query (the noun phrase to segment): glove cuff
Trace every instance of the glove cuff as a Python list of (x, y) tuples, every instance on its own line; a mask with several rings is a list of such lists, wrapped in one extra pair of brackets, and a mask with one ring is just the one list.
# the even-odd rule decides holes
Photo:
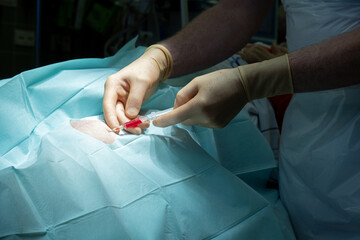
[(258, 99), (262, 98), (286, 94), (291, 94), (294, 92), (290, 66), (287, 53), (285, 55), (261, 62), (257, 63), (240, 66), (238, 67), (240, 74), (240, 80), (245, 90), (248, 100)]
[(157, 64), (160, 70), (162, 76), (160, 78), (160, 82), (163, 82), (171, 75), (173, 67), (173, 59), (171, 54), (167, 48), (160, 44), (155, 44), (148, 47), (145, 52), (146, 53), (150, 50), (156, 49), (160, 50), (163, 54), (164, 55), (159, 58), (151, 56), (153, 57), (151, 57)]

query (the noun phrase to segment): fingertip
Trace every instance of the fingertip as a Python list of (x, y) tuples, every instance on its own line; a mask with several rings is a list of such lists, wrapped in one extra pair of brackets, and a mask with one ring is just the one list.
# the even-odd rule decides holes
[(145, 129), (149, 127), (150, 125), (150, 123), (148, 122), (146, 122), (141, 124), (138, 126), (142, 129)]
[(140, 127), (136, 127), (136, 128), (127, 129), (127, 131), (134, 134), (139, 135), (142, 133), (142, 129)]
[(169, 114), (167, 114), (162, 116), (161, 116), (157, 118), (152, 122), (154, 126), (163, 128), (172, 125), (169, 121), (169, 119), (167, 120)]
[(109, 129), (112, 129), (118, 127), (119, 127), (120, 124), (116, 116), (107, 116), (105, 113), (104, 116), (106, 124), (111, 128)]
[(110, 97), (107, 94), (108, 98), (104, 98), (106, 97), (104, 95), (103, 106), (103, 112), (106, 124), (111, 128), (118, 127), (119, 125), (119, 123), (116, 114), (116, 110), (115, 106), (116, 104), (116, 100), (114, 97)]
[(154, 120), (152, 121), (154, 122), (152, 122), (154, 126), (158, 127), (162, 127), (161, 122), (158, 121), (158, 119)]
[(154, 126), (158, 126), (158, 123), (156, 119), (152, 121), (152, 123)]
[(131, 118), (135, 118), (138, 114), (139, 113), (139, 109), (138, 109), (135, 107), (130, 107), (126, 109), (126, 115)]
[(137, 135), (140, 135), (142, 133), (142, 129), (139, 127), (137, 127), (132, 130), (134, 130), (133, 133)]

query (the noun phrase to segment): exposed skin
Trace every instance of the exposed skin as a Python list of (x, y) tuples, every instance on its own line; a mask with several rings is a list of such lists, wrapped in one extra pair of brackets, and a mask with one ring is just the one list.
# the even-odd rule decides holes
[[(117, 133), (113, 132), (108, 126), (105, 122), (98, 120), (92, 120), (82, 119), (84, 120), (80, 120), (72, 122), (70, 124), (73, 128), (98, 140), (101, 141), (106, 144), (111, 144), (115, 141)], [(148, 123), (146, 126), (141, 126), (142, 128), (147, 127), (148, 127)]]
[[(223, 60), (243, 48), (256, 31), (273, 2), (264, 0), (222, 0), (215, 6), (202, 14), (176, 35), (160, 43), (168, 49), (173, 57), (174, 67), (171, 77), (179, 76), (211, 66)], [(314, 45), (309, 46), (289, 54), (289, 60), (295, 93), (331, 89), (358, 84), (360, 83), (360, 68), (354, 66), (360, 66), (360, 27), (349, 32)], [(237, 69), (218, 71), (196, 78), (181, 90), (178, 94), (174, 104), (174, 111), (160, 117), (154, 121), (154, 125), (164, 127), (176, 123), (180, 123), (210, 127), (224, 127), (240, 110), (247, 100), (242, 96), (237, 96), (243, 91), (238, 80)], [(120, 71), (115, 80), (107, 81), (103, 103), (106, 122), (112, 128), (136, 116), (143, 102), (147, 100), (155, 90), (161, 74), (152, 59), (143, 59), (131, 65), (132, 73), (131, 77), (121, 77), (122, 73), (127, 72), (127, 67)], [(163, 58), (159, 51), (154, 51), (153, 56)], [(219, 113), (223, 117), (216, 117)], [(112, 96), (111, 101), (108, 96)], [(216, 101), (212, 100), (216, 97)]]
[(360, 27), (359, 27), (351, 31), (322, 42), (296, 51), (289, 54), (289, 58), (294, 85), (295, 92), (304, 92), (333, 89), (358, 84), (360, 83), (360, 55)]
[(262, 22), (274, 1), (262, 0), (222, 0), (214, 7), (204, 12), (196, 18), (177, 34), (161, 42), (172, 54), (174, 62), (174, 67), (171, 77), (176, 77), (212, 66), (227, 58), (244, 47), (259, 28)]
[(79, 131), (84, 133), (105, 143), (106, 144), (111, 144), (115, 141), (116, 135), (114, 132), (111, 132), (111, 129), (103, 122), (99, 120), (78, 120), (80, 121), (71, 122), (71, 126)]

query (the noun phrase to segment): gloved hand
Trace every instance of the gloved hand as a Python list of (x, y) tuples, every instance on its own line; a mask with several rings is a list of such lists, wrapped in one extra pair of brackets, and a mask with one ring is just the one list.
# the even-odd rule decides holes
[(268, 49), (259, 44), (248, 43), (239, 53), (238, 53), (244, 61), (245, 61), (249, 64), (266, 60), (272, 59), (287, 53), (287, 48), (281, 45), (271, 45), (270, 49)]
[[(147, 49), (142, 56), (118, 72), (108, 77), (106, 81), (103, 102), (103, 109), (106, 122), (111, 129), (115, 128), (124, 123), (136, 117), (137, 117), (142, 104), (151, 97), (151, 96), (155, 91), (159, 82), (164, 81), (170, 76), (172, 69), (173, 61), (170, 53), (164, 46), (157, 44), (149, 47)], [(127, 130), (137, 134), (141, 133), (141, 128), (136, 128)]]
[(238, 53), (241, 57), (241, 58), (249, 64), (262, 61), (271, 59), (275, 57), (277, 57), (269, 51), (271, 50), (266, 48), (265, 47), (258, 44), (249, 43)]
[(153, 125), (164, 127), (182, 122), (185, 125), (195, 125), (205, 127), (217, 128), (226, 126), (238, 113), (246, 103), (254, 99), (284, 94), (293, 93), (293, 86), (288, 58), (287, 54), (276, 58), (258, 63), (241, 66), (237, 68), (218, 71), (198, 77), (193, 80), (177, 93), (173, 111), (159, 117), (153, 121)]

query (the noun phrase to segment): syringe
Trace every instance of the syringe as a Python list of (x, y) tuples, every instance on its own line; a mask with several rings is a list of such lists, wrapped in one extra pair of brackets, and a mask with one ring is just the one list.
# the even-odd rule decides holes
[(168, 109), (156, 112), (151, 112), (151, 113), (132, 120), (125, 123), (119, 127), (118, 128), (114, 128), (110, 131), (117, 133), (121, 130), (124, 129), (134, 128), (139, 126), (141, 124), (149, 122), (155, 119), (160, 116), (165, 114), (173, 110), (173, 108), (170, 108)]

